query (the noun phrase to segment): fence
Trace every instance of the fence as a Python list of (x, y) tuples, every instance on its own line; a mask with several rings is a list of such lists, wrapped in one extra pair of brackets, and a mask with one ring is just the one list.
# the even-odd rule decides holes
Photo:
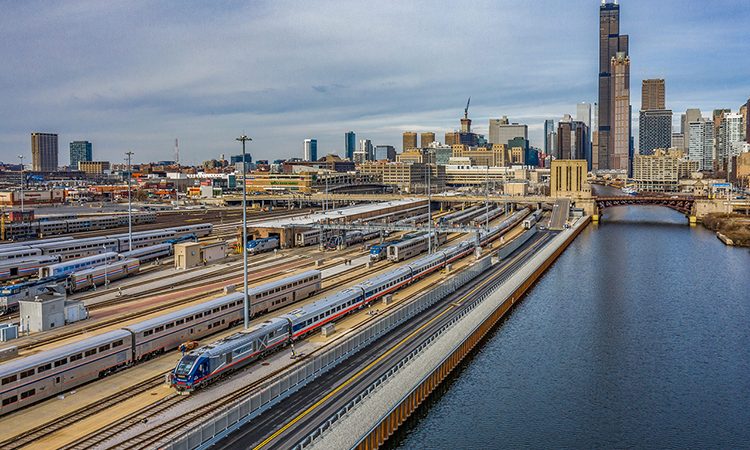
[(222, 409), (201, 423), (159, 447), (171, 450), (187, 450), (208, 448), (291, 395), (368, 345), (374, 340), (423, 311), (488, 269), (491, 263), (488, 257), (478, 261), (471, 267), (447, 279), (435, 288), (398, 308), (392, 313), (377, 320), (346, 339), (268, 382), (248, 397)]

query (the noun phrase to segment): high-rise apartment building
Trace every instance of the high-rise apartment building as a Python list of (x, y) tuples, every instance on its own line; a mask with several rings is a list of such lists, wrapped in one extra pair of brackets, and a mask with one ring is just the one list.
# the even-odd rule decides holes
[(374, 148), (370, 139), (361, 139), (359, 142), (358, 152), (364, 154), (365, 160), (370, 161), (374, 160)]
[(713, 123), (701, 117), (696, 120), (691, 122), (687, 126), (689, 130), (689, 139), (687, 142), (687, 151), (688, 159), (699, 162), (699, 170), (709, 171), (713, 169), (713, 154), (714, 130)]
[(39, 133), (35, 132), (31, 134), (32, 170), (42, 172), (52, 172), (57, 170), (58, 166), (58, 135), (50, 133)]
[(420, 144), (421, 148), (426, 148), (430, 146), (434, 141), (435, 143), (435, 133), (433, 132), (423, 132), (420, 136)]
[[(597, 169), (607, 169), (613, 161), (621, 161), (621, 156), (609, 156), (614, 152), (615, 142), (615, 125), (611, 122), (615, 119), (612, 74), (613, 61), (620, 52), (627, 57), (629, 45), (629, 35), (620, 35), (620, 6), (616, 3), (609, 3), (605, 0), (600, 7), (599, 50), (599, 67), (598, 118), (597, 122), (598, 130)], [(621, 132), (620, 141), (624, 138)], [(628, 140), (629, 138), (629, 125), (628, 127)], [(619, 118), (623, 115), (622, 110)]]
[[(611, 87), (610, 100), (611, 114), (609, 136), (611, 145), (607, 152), (609, 169), (622, 170), (629, 170), (629, 166), (631, 142), (631, 117), (630, 94), (630, 60), (625, 52), (619, 52), (611, 59), (610, 78), (609, 82)], [(600, 146), (602, 144), (600, 135)], [(599, 163), (601, 164), (601, 154)]]
[(745, 105), (744, 113), (745, 129), (745, 139), (747, 143), (750, 143), (750, 97)]
[(690, 129), (689, 124), (697, 121), (702, 118), (702, 114), (700, 109), (695, 108), (687, 109), (685, 113), (681, 115), (681, 131), (684, 136), (684, 140), (686, 148), (688, 147), (690, 140), (689, 133)]
[(671, 133), (671, 148), (675, 148), (687, 152), (687, 144), (683, 133)]
[(305, 139), (303, 147), (304, 153), (304, 161), (317, 161), (317, 139)]
[(591, 128), (591, 112), (592, 114), (591, 104), (582, 102), (576, 105), (576, 121), (585, 123), (587, 127)]
[(670, 148), (672, 140), (672, 110), (641, 110), (639, 120), (639, 154), (646, 155), (653, 154), (654, 149), (663, 148)]
[(345, 133), (345, 157), (353, 162), (354, 159), (354, 154), (356, 150), (356, 134), (352, 131), (348, 131), (350, 132)]
[(418, 148), (417, 139), (417, 133), (415, 132), (407, 131), (403, 133), (402, 139), (403, 141), (402, 147), (402, 151), (406, 151), (407, 149), (414, 148)]
[(665, 79), (646, 79), (642, 81), (642, 93), (641, 110), (662, 110), (666, 109), (665, 102)]
[(738, 151), (735, 149), (742, 148), (735, 145), (744, 141), (743, 116), (738, 113), (724, 113), (721, 120), (720, 129), (721, 133), (720, 146), (717, 151), (717, 156), (719, 167), (726, 167), (730, 162), (732, 157), (737, 155)]
[(70, 170), (78, 170), (78, 162), (88, 162), (93, 161), (92, 148), (92, 144), (88, 141), (74, 141), (69, 144), (70, 152)]
[(515, 138), (521, 137), (526, 140), (528, 140), (528, 126), (524, 124), (514, 123), (510, 123), (507, 117), (505, 115), (500, 119), (489, 119), (489, 142), (493, 144), (501, 144), (508, 145), (509, 141)]

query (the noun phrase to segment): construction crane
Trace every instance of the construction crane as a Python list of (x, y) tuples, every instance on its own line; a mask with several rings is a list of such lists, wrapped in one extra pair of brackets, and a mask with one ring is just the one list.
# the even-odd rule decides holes
[(464, 114), (464, 118), (468, 118), (468, 110), (470, 103), (470, 98), (469, 96), (467, 103)]

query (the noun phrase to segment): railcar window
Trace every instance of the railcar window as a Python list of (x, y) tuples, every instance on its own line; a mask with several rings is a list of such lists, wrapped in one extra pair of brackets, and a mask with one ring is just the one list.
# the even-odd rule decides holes
[(166, 329), (169, 329), (174, 327), (174, 323), (170, 323), (166, 324)]
[(184, 319), (180, 319), (175, 322), (175, 325), (180, 325), (185, 323), (185, 320)]
[(220, 308), (214, 308), (213, 310), (212, 308), (212, 313), (215, 313), (220, 311)]
[(83, 358), (83, 354), (79, 353), (80, 354), (76, 354), (69, 357), (71, 358), (69, 358), (71, 362), (79, 360)]
[(96, 354), (96, 349), (92, 349), (87, 351), (83, 354), (87, 357), (92, 356)]
[(164, 326), (159, 326), (154, 329), (154, 332), (159, 332), (164, 331)]
[(123, 345), (123, 340), (120, 340), (113, 342), (112, 345), (113, 348), (118, 347), (122, 345)]
[(11, 383), (16, 381), (17, 380), (17, 376), (16, 375), (12, 375), (2, 379), (1, 384), (3, 385)]
[(185, 318), (185, 322), (189, 322), (194, 320), (193, 317), (194, 316), (190, 316)]
[(228, 309), (228, 305), (224, 305), (219, 309), (224, 310)]
[(68, 363), (67, 358), (65, 358), (54, 362), (54, 366), (57, 367), (61, 366)]
[(37, 371), (39, 372), (37, 373), (41, 373), (43, 372), (51, 369), (52, 365), (50, 362), (49, 364), (48, 364), (38, 367)]
[(31, 368), (33, 369), (29, 369), (20, 373), (20, 377), (21, 379), (34, 375), (35, 371), (35, 369)]
[(20, 397), (22, 398), (20, 399), (24, 399), (29, 397), (35, 395), (35, 389), (32, 389), (21, 393)]
[(102, 352), (110, 349), (111, 347), (110, 343), (99, 347), (99, 352)]
[(3, 399), (2, 404), (4, 406), (6, 406), (17, 401), (18, 399), (16, 395)]
[(146, 330), (146, 332), (145, 330), (143, 334), (145, 338), (146, 335), (147, 336), (151, 336), (149, 335), (153, 334), (153, 330)]

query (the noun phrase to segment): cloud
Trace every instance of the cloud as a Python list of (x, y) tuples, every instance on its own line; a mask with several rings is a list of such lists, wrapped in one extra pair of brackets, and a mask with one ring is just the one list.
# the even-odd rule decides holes
[[(228, 2), (90, 2), (5, 2), (0, 20), (0, 56), (5, 63), (0, 75), (0, 161), (28, 152), (30, 131), (59, 132), (61, 164), (67, 163), (67, 141), (91, 139), (96, 158), (120, 161), (123, 152), (132, 148), (138, 160), (171, 158), (174, 137), (179, 137), (183, 161), (195, 162), (240, 151), (233, 137), (244, 131), (254, 138), (250, 148), (256, 158), (300, 156), (303, 138), (318, 138), (320, 152), (342, 151), (345, 131), (352, 130), (376, 143), (398, 145), (403, 130), (444, 132), (458, 127), (467, 96), (473, 97), (470, 112), (475, 128), (486, 133), (487, 119), (504, 115), (529, 124), (532, 143), (540, 145), (542, 120), (574, 112), (577, 101), (597, 101), (598, 1), (538, 1), (418, 2), (314, 1), (303, 2), (279, 1)], [(640, 104), (640, 79), (666, 77), (668, 104), (677, 112), (689, 107), (736, 107), (750, 95), (750, 61), (740, 56), (750, 53), (750, 42), (743, 38), (750, 15), (743, 1), (725, 1), (720, 9), (703, 2), (631, 0), (623, 3), (621, 32), (631, 34), (632, 79), (631, 94), (635, 112)]]

